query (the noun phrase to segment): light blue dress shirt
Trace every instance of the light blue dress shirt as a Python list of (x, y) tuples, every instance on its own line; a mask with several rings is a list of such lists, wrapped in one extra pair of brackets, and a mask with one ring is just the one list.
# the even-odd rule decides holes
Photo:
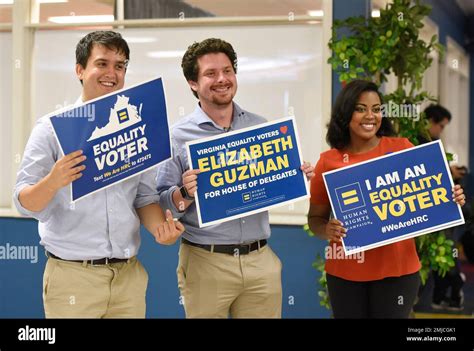
[[(140, 244), (140, 221), (135, 210), (150, 204), (159, 202), (159, 197), (154, 179), (156, 174), (156, 167), (150, 170), (93, 194), (73, 204), (70, 201), (70, 185), (59, 190), (46, 208), (38, 212), (29, 211), (22, 206), (19, 200), (19, 193), (27, 186), (36, 184), (49, 173), (56, 161), (63, 156), (58, 143), (53, 133), (52, 126), (48, 117), (42, 117), (37, 122), (27, 143), (14, 190), (14, 201), (19, 212), (27, 216), (35, 218), (39, 221), (39, 234), (41, 238), (40, 244), (44, 246), (46, 250), (63, 259), (74, 260), (109, 258), (130, 258), (137, 254)], [(77, 104), (82, 102), (78, 100)]]
[[(160, 204), (163, 209), (170, 209), (175, 217), (180, 219), (185, 227), (183, 237), (192, 242), (202, 244), (238, 244), (268, 238), (270, 234), (270, 227), (267, 211), (203, 228), (199, 228), (196, 206), (193, 202), (184, 212), (180, 212), (175, 206), (172, 199), (172, 193), (182, 185), (182, 175), (189, 167), (185, 143), (190, 141), (221, 134), (227, 132), (213, 121), (198, 105), (193, 113), (184, 117), (173, 126), (171, 131), (173, 151), (173, 158), (159, 165), (157, 169), (157, 186), (160, 197)], [(236, 130), (267, 122), (264, 118), (241, 109), (237, 104), (233, 102), (233, 117), (230, 130)]]

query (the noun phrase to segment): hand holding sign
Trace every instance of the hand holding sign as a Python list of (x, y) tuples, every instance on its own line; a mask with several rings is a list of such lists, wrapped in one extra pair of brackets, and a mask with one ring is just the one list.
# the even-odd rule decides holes
[[(300, 151), (295, 119), (290, 117), (202, 139), (187, 142), (188, 159), (192, 169), (200, 169), (199, 176), (197, 172), (188, 171), (183, 174), (183, 187), (179, 190), (194, 195), (200, 227), (209, 226), (265, 211), (273, 207), (291, 203), (308, 196), (308, 187), (307, 180), (313, 176), (315, 170), (309, 163), (303, 163)], [(183, 211), (182, 204), (176, 201), (182, 198), (175, 192), (172, 197), (178, 210)]]
[[(73, 174), (54, 173), (56, 184), (68, 185), (72, 182), (71, 191), (71, 200), (76, 201), (148, 170), (171, 157), (171, 147), (163, 85), (161, 77), (129, 88), (120, 90), (89, 101), (82, 105), (75, 105), (64, 110), (52, 112), (49, 118), (55, 135), (63, 153), (68, 154), (80, 149), (87, 158), (83, 160), (86, 167), (79, 170)], [(74, 176), (72, 179), (63, 180), (63, 176)], [(93, 119), (83, 118), (85, 116), (93, 116)], [(60, 163), (56, 168), (64, 166)]]
[(343, 228), (343, 223), (338, 220), (333, 218), (333, 219), (329, 220), (325, 227), (325, 230), (323, 234), (323, 238), (330, 241), (338, 242), (342, 242), (342, 238), (346, 237), (347, 229)]
[(459, 185), (455, 185), (455, 186), (453, 189), (453, 194), (452, 196), (454, 201), (461, 206), (464, 206), (466, 197), (465, 198), (464, 192), (461, 186)]
[(197, 176), (200, 172), (200, 170), (199, 169), (195, 169), (193, 170), (188, 170), (183, 173), (182, 178), (183, 185), (186, 189), (188, 194), (192, 197), (196, 196), (194, 195), (197, 189)]
[(81, 177), (82, 175), (81, 171), (83, 171), (86, 167), (85, 165), (77, 166), (77, 165), (85, 160), (86, 156), (82, 154), (82, 150), (78, 150), (64, 156), (56, 162), (47, 177), (48, 180), (54, 190), (56, 191), (63, 187), (68, 185), (72, 182)]
[(300, 168), (306, 176), (306, 177), (309, 182), (314, 175), (314, 167), (308, 162), (304, 162), (302, 166)]
[[(441, 142), (438, 141), (391, 153), (346, 167), (326, 172), (323, 175), (331, 203), (331, 207), (335, 217), (344, 223), (348, 234), (342, 241), (346, 255), (355, 253), (458, 225), (463, 224), (464, 220), (460, 207), (465, 204), (465, 196), (459, 185), (453, 186), (450, 172)], [(452, 202), (450, 195), (452, 191)]]

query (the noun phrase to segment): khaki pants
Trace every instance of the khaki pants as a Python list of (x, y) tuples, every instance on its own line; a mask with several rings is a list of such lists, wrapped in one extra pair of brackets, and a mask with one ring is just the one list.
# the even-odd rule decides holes
[(145, 298), (148, 281), (148, 275), (141, 263), (134, 257), (127, 262), (123, 262), (106, 265), (94, 266), (77, 262), (71, 262), (49, 258), (46, 264), (43, 281), (43, 298), (46, 318), (144, 318), (146, 310)]
[(179, 288), (184, 301), (184, 305), (187, 318), (226, 318), (230, 316), (234, 318), (281, 318), (282, 298), (281, 275), (281, 262), (268, 245), (265, 246), (246, 255), (235, 256), (221, 253), (212, 253), (200, 248), (184, 244), (180, 244), (179, 263), (177, 271)]

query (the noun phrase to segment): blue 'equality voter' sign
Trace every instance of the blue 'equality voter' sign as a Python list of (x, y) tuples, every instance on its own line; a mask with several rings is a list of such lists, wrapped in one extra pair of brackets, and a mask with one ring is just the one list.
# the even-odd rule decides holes
[(289, 203), (309, 196), (308, 185), (305, 176), (301, 170), (302, 160), (295, 122), (293, 118), (285, 118), (232, 132), (187, 143), (187, 150), (192, 169), (201, 169), (197, 181), (197, 191), (196, 202), (200, 228), (261, 212), (273, 207)]
[(334, 216), (343, 223), (348, 230), (347, 235), (342, 241), (346, 255), (348, 255), (458, 225), (463, 224), (464, 220), (460, 206), (451, 200), (453, 183), (441, 142), (436, 141), (430, 143), (386, 155), (354, 165), (324, 173), (323, 176)]
[(87, 158), (83, 163), (86, 167), (81, 178), (74, 181), (71, 188), (72, 201), (76, 201), (86, 196), (143, 172), (171, 157), (171, 147), (164, 91), (161, 77), (129, 88), (121, 90), (90, 101), (82, 105), (62, 111), (53, 113), (50, 118), (56, 137), (64, 154), (68, 154), (74, 151), (81, 149)]

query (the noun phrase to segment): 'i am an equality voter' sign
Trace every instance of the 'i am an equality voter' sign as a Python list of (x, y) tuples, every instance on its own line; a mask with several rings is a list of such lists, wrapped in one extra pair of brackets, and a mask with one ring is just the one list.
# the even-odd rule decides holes
[(347, 236), (342, 240), (346, 255), (363, 251), (443, 229), (463, 224), (464, 220), (460, 207), (452, 199), (452, 191), (453, 183), (441, 142), (437, 141), (393, 153), (333, 171), (325, 172), (323, 176), (334, 216), (348, 229)]
[(197, 187), (196, 204), (200, 228), (264, 211), (272, 207), (289, 203), (309, 196), (308, 186), (306, 177), (300, 169), (302, 160), (295, 122), (293, 118), (285, 118), (232, 132), (187, 143), (188, 158), (192, 169), (200, 169), (197, 180)]
[(171, 147), (164, 91), (161, 77), (129, 88), (121, 90), (90, 101), (84, 104), (51, 115), (50, 119), (57, 139), (64, 154), (68, 154), (74, 151), (81, 149), (87, 158), (83, 163), (86, 167), (81, 178), (74, 181), (71, 188), (72, 201), (76, 201), (86, 196), (143, 172), (171, 157)]

